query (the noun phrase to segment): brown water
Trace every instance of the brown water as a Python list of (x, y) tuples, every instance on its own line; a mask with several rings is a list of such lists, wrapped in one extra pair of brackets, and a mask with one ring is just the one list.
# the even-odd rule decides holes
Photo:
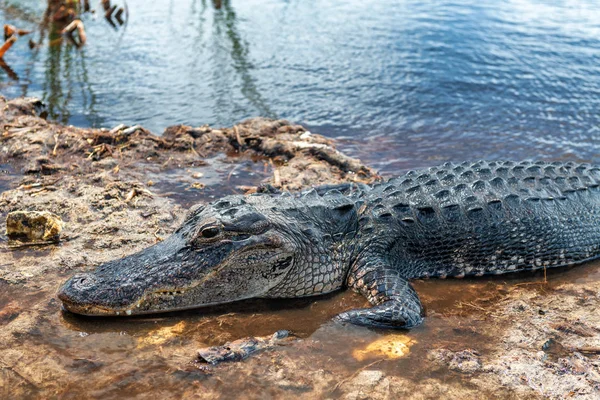
[(220, 155), (213, 158), (206, 159), (206, 165), (181, 169), (176, 169), (146, 174), (146, 177), (154, 183), (152, 190), (170, 198), (182, 206), (187, 208), (199, 202), (209, 202), (226, 195), (239, 194), (245, 193), (245, 188), (259, 185), (272, 175), (272, 167), (261, 160), (254, 160), (242, 159), (238, 156), (233, 155), (225, 156)]
[[(147, 395), (163, 398), (178, 398), (200, 391), (214, 391), (224, 398), (266, 398), (280, 395), (264, 377), (281, 357), (297, 362), (296, 370), (332, 372), (340, 381), (375, 362), (379, 371), (413, 380), (436, 378), (446, 381), (461, 380), (461, 375), (443, 368), (432, 372), (429, 364), (423, 362), (432, 348), (462, 349), (466, 347), (479, 351), (489, 349), (503, 332), (497, 331), (497, 336), (481, 333), (483, 327), (493, 322), (488, 315), (510, 290), (520, 284), (541, 295), (564, 282), (587, 282), (600, 280), (600, 262), (584, 266), (548, 272), (548, 284), (543, 284), (543, 272), (490, 278), (417, 281), (415, 285), (427, 310), (427, 323), (405, 334), (415, 343), (406, 357), (398, 359), (372, 358), (358, 360), (353, 352), (385, 336), (391, 332), (335, 324), (329, 321), (338, 312), (367, 305), (363, 298), (351, 292), (340, 292), (327, 296), (298, 300), (280, 301), (254, 300), (206, 309), (138, 318), (85, 318), (62, 311), (52, 292), (31, 290), (24, 291), (18, 286), (0, 283), (0, 326), (31, 310), (40, 314), (36, 325), (20, 337), (21, 347), (35, 353), (46, 353), (49, 366), (56, 362), (70, 373), (66, 382), (63, 376), (57, 377), (55, 386), (47, 380), (43, 394), (51, 393), (58, 398), (81, 398), (83, 392), (87, 397), (108, 399)], [(203, 371), (192, 364), (196, 349), (245, 337), (269, 335), (280, 329), (289, 329), (302, 341), (264, 352), (241, 363), (225, 364)], [(309, 381), (289, 388), (289, 396), (300, 395), (311, 388)], [(45, 250), (15, 250), (12, 255), (18, 258), (20, 253), (38, 252), (42, 257)], [(33, 375), (41, 373), (39, 364), (23, 368)], [(30, 394), (42, 393), (33, 383)], [(339, 389), (331, 386), (331, 396), (339, 395)], [(60, 283), (64, 276), (46, 277)]]
[(15, 172), (13, 166), (9, 165), (0, 164), (0, 193), (4, 191), (9, 189), (11, 181), (14, 179)]

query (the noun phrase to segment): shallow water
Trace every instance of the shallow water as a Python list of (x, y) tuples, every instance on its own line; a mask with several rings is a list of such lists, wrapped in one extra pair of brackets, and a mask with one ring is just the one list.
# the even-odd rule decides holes
[(15, 173), (14, 169), (11, 165), (5, 164), (0, 164), (0, 193), (5, 190), (8, 190), (10, 186), (11, 180), (12, 180)]
[[(19, 313), (33, 308), (42, 315), (34, 330), (22, 336), (22, 348), (44, 353), (70, 372), (68, 383), (61, 377), (53, 390), (50, 383), (45, 388), (61, 398), (77, 398), (83, 393), (94, 398), (119, 398), (150, 393), (176, 399), (197, 391), (215, 390), (223, 397), (263, 398), (272, 388), (263, 374), (269, 371), (269, 363), (279, 367), (276, 360), (282, 356), (298, 361), (296, 368), (332, 372), (342, 380), (363, 368), (375, 368), (385, 373), (416, 381), (432, 378), (447, 382), (463, 380), (461, 374), (443, 369), (431, 371), (430, 363), (424, 362), (431, 348), (468, 349), (483, 352), (493, 346), (499, 337), (481, 333), (480, 328), (491, 322), (485, 311), (494, 311), (494, 305), (501, 301), (515, 285), (530, 284), (530, 290), (541, 294), (564, 282), (599, 279), (598, 262), (586, 266), (549, 272), (549, 284), (542, 284), (543, 273), (531, 273), (502, 277), (421, 281), (414, 283), (428, 312), (426, 324), (407, 333), (412, 343), (409, 354), (399, 359), (387, 359), (383, 357), (357, 357), (356, 350), (387, 336), (390, 332), (331, 324), (331, 317), (344, 310), (365, 305), (365, 299), (350, 292), (340, 292), (326, 296), (300, 300), (280, 301), (253, 300), (220, 307), (161, 315), (124, 319), (79, 317), (60, 310), (59, 302), (46, 292), (21, 293), (19, 287), (0, 284), (0, 310), (5, 310), (18, 299)], [(259, 370), (256, 363), (225, 364), (212, 369), (200, 370), (191, 364), (199, 347), (216, 345), (247, 336), (268, 335), (279, 329), (289, 329), (300, 338), (308, 338), (307, 343), (279, 347), (273, 352), (262, 353), (257, 356), (259, 364), (266, 363), (265, 371)], [(21, 369), (33, 378), (41, 366), (32, 364)], [(301, 386), (289, 388), (289, 395), (299, 395), (305, 389)], [(0, 316), (0, 326), (14, 317), (4, 311)], [(340, 394), (332, 384), (331, 391), (333, 398)], [(495, 397), (502, 396), (502, 392), (495, 392)], [(488, 298), (483, 302), (482, 293)]]
[[(600, 8), (595, 0), (549, 2), (530, 0), (491, 1), (453, 0), (432, 3), (416, 1), (332, 1), (321, 3), (293, 0), (208, 1), (128, 0), (130, 17), (126, 26), (114, 30), (103, 18), (85, 17), (89, 44), (79, 51), (65, 42), (49, 47), (48, 31), (41, 35), (34, 21), (42, 14), (44, 0), (2, 1), (1, 19), (23, 28), (35, 28), (34, 41), (44, 40), (40, 49), (29, 50), (26, 39), (19, 40), (4, 58), (13, 73), (0, 72), (1, 94), (41, 96), (49, 104), (51, 117), (74, 124), (110, 127), (120, 123), (141, 124), (157, 132), (174, 123), (230, 125), (250, 116), (282, 117), (309, 126), (312, 130), (345, 140), (343, 149), (388, 174), (442, 160), (460, 161), (477, 158), (567, 158), (593, 161), (599, 149), (600, 99)], [(7, 4), (15, 5), (7, 14)]]
[(153, 189), (162, 195), (167, 196), (184, 207), (188, 208), (195, 204), (202, 202), (210, 202), (222, 196), (234, 194), (243, 194), (246, 186), (258, 186), (271, 175), (271, 167), (261, 161), (243, 160), (236, 156), (221, 156), (205, 159), (208, 165), (186, 168), (185, 170), (177, 169), (162, 171), (145, 175), (153, 182)]

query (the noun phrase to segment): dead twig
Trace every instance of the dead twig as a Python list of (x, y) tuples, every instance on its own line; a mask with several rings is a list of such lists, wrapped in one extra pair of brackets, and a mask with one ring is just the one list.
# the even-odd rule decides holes
[(4, 60), (0, 58), (0, 68), (2, 68), (8, 77), (14, 81), (18, 82), (19, 80), (19, 76)]
[(110, 0), (101, 0), (102, 5), (106, 13), (111, 7), (111, 5)]
[(36, 188), (42, 187), (42, 183), (36, 182), (34, 183), (25, 185), (21, 185), (14, 190), (30, 190)]
[(116, 17), (115, 18), (119, 24), (119, 25), (123, 25), (125, 22), (122, 17), (123, 13), (124, 13), (124, 9), (122, 7), (120, 8), (119, 8), (114, 17)]
[(101, 156), (102, 154), (107, 153), (113, 156), (113, 152), (111, 146), (105, 143), (101, 144), (93, 147), (93, 151), (92, 152), (88, 154), (88, 159), (92, 159), (95, 155)]
[(117, 5), (112, 5), (105, 13), (105, 18), (107, 19), (111, 19), (112, 15), (114, 12), (118, 7)]
[(128, 194), (124, 200), (125, 203), (129, 203), (134, 197), (141, 195), (146, 195), (153, 198), (153, 194), (148, 190), (147, 189), (133, 188)]
[(78, 47), (85, 45), (87, 38), (84, 25), (82, 21), (78, 19), (75, 19), (64, 28), (61, 32), (61, 34), (72, 34), (77, 29), (79, 39), (79, 43), (77, 43)]
[(544, 283), (547, 283), (547, 269), (545, 265), (544, 266), (543, 270), (544, 274)]
[(468, 307), (481, 311), (485, 312), (487, 311), (485, 308), (481, 307), (469, 302), (459, 302), (458, 307), (462, 308), (463, 307)]
[(269, 159), (270, 165), (272, 166), (273, 170), (273, 185), (276, 187), (280, 187), (281, 185), (281, 179), (279, 171), (275, 165), (272, 159)]
[(548, 281), (546, 280), (542, 281), (530, 282), (524, 282), (515, 284), (514, 286), (517, 287), (521, 286), (538, 285), (544, 285), (548, 284)]
[(600, 354), (600, 347), (590, 346), (582, 346), (584, 347), (580, 347), (572, 348), (573, 351), (590, 354)]
[(127, 128), (128, 127), (124, 124), (120, 124), (116, 126), (109, 131), (109, 134), (113, 135), (118, 133), (120, 131)]
[(245, 141), (241, 138), (238, 127), (237, 125), (233, 125), (235, 126), (233, 127), (237, 142), (240, 147), (246, 146), (245, 145)]
[(55, 156), (57, 155), (57, 149), (59, 144), (58, 137), (59, 139), (59, 134), (55, 134), (54, 136), (55, 142), (54, 149), (53, 147), (52, 155)]
[(0, 48), (0, 58), (2, 58), (5, 54), (12, 46), (16, 41), (17, 40), (17, 36), (15, 35), (11, 35)]
[(42, 246), (58, 244), (61, 242), (56, 240), (51, 240), (49, 241), (45, 241), (27, 242), (23, 242), (19, 241), (9, 242), (8, 247), (10, 249), (15, 249), (27, 247)]
[(126, 136), (128, 136), (136, 132), (137, 131), (142, 129), (143, 128), (139, 125), (135, 125), (133, 126), (125, 129), (120, 133)]
[(29, 192), (29, 195), (33, 197), (37, 197), (38, 195), (52, 191), (54, 191), (59, 190), (55, 187), (44, 187), (42, 188), (37, 190), (33, 190)]
[(238, 164), (234, 166), (229, 173), (227, 178), (227, 182), (229, 182), (233, 174), (239, 165), (240, 164)]
[(9, 38), (14, 35), (23, 36), (31, 33), (33, 31), (29, 30), (25, 30), (19, 29), (12, 25), (6, 24), (4, 26), (4, 37), (5, 41)]

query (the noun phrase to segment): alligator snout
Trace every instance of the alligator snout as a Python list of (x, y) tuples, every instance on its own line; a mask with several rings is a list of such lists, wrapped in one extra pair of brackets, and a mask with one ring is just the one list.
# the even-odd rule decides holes
[(58, 293), (59, 298), (66, 306), (79, 303), (85, 298), (87, 293), (94, 288), (97, 283), (97, 277), (96, 279), (92, 273), (80, 273), (75, 275), (64, 284), (60, 289)]
[[(175, 263), (172, 259), (178, 255), (177, 250), (182, 248), (183, 240), (177, 235), (172, 235), (171, 237), (160, 243), (139, 252), (120, 259), (110, 261), (100, 265), (90, 272), (76, 274), (67, 280), (59, 290), (57, 296), (63, 303), (63, 308), (73, 313), (92, 316), (130, 315), (142, 311), (139, 303), (147, 289), (152, 292), (153, 287), (161, 284), (156, 275), (149, 273), (154, 269), (159, 269), (165, 276), (170, 271), (174, 271), (181, 262)], [(170, 283), (169, 290), (175, 285)]]
[(110, 286), (100, 277), (92, 273), (78, 273), (68, 280), (59, 290), (57, 296), (63, 303), (63, 309), (74, 313), (93, 316), (112, 315), (119, 315), (119, 312), (114, 311), (113, 308), (121, 306), (115, 302), (116, 296), (115, 288)]

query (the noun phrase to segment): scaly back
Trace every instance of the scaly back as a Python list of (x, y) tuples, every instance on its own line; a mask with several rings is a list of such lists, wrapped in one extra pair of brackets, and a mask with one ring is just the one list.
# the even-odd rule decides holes
[(397, 258), (399, 263), (405, 265), (407, 277), (499, 273), (553, 266), (569, 265), (597, 257), (600, 246), (600, 168), (588, 164), (531, 162), (479, 162), (452, 164), (409, 172), (403, 176), (378, 185), (364, 195), (367, 207), (360, 220), (361, 237), (376, 241), (387, 240), (391, 257)]

